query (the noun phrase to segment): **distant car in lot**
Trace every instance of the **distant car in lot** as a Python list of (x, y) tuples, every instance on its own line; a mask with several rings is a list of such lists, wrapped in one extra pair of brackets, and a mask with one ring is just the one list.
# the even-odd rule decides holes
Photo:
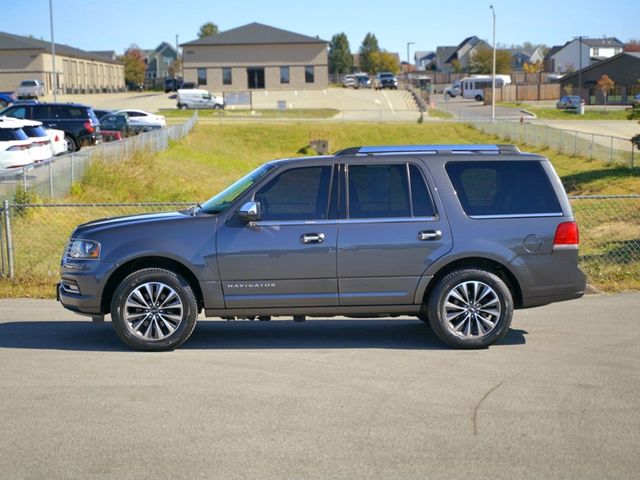
[(193, 89), (197, 88), (197, 84), (196, 86), (195, 82), (183, 82), (180, 88), (185, 89)]
[(113, 110), (97, 109), (94, 108), (93, 110), (96, 117), (99, 120), (106, 115), (111, 114), (115, 113), (114, 112)]
[(343, 77), (341, 82), (343, 87), (346, 88), (355, 88), (356, 86), (357, 81), (355, 75), (348, 74)]
[(580, 104), (581, 100), (580, 96), (576, 96), (570, 95), (572, 96), (564, 96), (560, 98), (556, 104), (556, 108), (561, 110), (574, 109), (578, 109)]
[(55, 156), (61, 155), (67, 152), (68, 145), (65, 139), (65, 135), (64, 131), (56, 129), (46, 128), (45, 130), (50, 140), (50, 144), (52, 155)]
[(633, 97), (632, 102), (635, 106), (636, 105), (640, 104), (640, 92)]
[(44, 87), (42, 83), (38, 80), (23, 80), (15, 93), (16, 99), (37, 99), (42, 96), (44, 96)]
[(182, 88), (183, 82), (184, 81), (180, 78), (167, 78), (164, 82), (164, 89), (165, 93), (170, 93), (168, 92), (176, 91)]
[(376, 81), (377, 79), (376, 89), (398, 89), (398, 79), (393, 73), (389, 72), (382, 72), (377, 74)]
[(371, 80), (368, 75), (365, 74), (355, 75), (356, 79), (356, 83), (354, 88), (371, 88)]
[(23, 167), (32, 163), (32, 159), (29, 152), (32, 142), (23, 130), (20, 122), (13, 119), (7, 119), (0, 122), (0, 173), (5, 173), (9, 170)]
[(198, 108), (203, 108), (224, 109), (224, 98), (213, 95), (205, 89), (179, 89), (177, 92), (177, 108), (181, 109)]
[(28, 102), (20, 104), (13, 105), (3, 110), (0, 114), (15, 118), (39, 120), (47, 127), (64, 130), (69, 152), (74, 152), (85, 146), (94, 145), (102, 141), (98, 120), (92, 108), (86, 105), (71, 103), (42, 103)]
[(155, 114), (141, 110), (135, 109), (126, 109), (115, 112), (116, 114), (125, 113), (127, 114), (131, 125), (135, 126), (155, 128), (161, 128), (166, 126), (166, 120), (164, 116)]
[(128, 113), (111, 113), (100, 118), (101, 132), (105, 142), (118, 140), (135, 135), (143, 131), (151, 130), (153, 127), (145, 126), (135, 126), (131, 124)]
[(0, 108), (4, 108), (9, 105), (15, 102), (16, 100), (15, 96), (13, 93), (9, 92), (0, 92)]

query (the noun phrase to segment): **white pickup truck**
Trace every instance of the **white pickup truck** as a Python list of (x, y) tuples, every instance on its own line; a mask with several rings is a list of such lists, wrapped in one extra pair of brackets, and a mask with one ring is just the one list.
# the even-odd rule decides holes
[(32, 98), (37, 100), (39, 97), (44, 96), (44, 87), (42, 83), (38, 80), (23, 80), (14, 95), (19, 99), (30, 99)]

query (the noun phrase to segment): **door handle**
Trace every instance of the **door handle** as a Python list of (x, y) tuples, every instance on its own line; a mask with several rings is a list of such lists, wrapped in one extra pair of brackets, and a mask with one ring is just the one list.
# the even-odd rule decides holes
[(439, 240), (442, 236), (442, 232), (439, 230), (425, 230), (427, 231), (422, 231), (418, 233), (418, 239), (421, 241), (430, 241)]
[(321, 243), (324, 241), (325, 237), (324, 233), (310, 233), (306, 234), (301, 235), (301, 241), (306, 244), (313, 243)]

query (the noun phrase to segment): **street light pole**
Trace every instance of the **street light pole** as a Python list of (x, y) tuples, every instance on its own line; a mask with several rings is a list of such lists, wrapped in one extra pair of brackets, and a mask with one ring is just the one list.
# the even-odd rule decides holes
[(582, 42), (583, 36), (579, 36), (579, 62), (578, 81), (579, 85), (578, 87), (578, 91), (580, 99), (582, 99), (582, 83), (581, 79), (582, 71)]
[(495, 39), (496, 23), (496, 19), (494, 6), (490, 4), (490, 9), (492, 10), (493, 24), (493, 48), (492, 71), (492, 101), (491, 120), (493, 124), (495, 121), (495, 103), (496, 81), (496, 43)]
[(52, 61), (52, 81), (53, 99), (54, 103), (57, 102), (57, 73), (56, 68), (55, 47), (54, 38), (53, 15), (53, 11), (52, 0), (49, 0), (50, 18), (51, 45)]
[(410, 46), (415, 44), (415, 42), (407, 42), (407, 64), (410, 64)]

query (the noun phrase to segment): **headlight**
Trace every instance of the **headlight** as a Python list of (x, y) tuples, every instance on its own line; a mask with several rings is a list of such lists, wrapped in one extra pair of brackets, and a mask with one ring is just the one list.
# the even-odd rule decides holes
[(101, 248), (100, 243), (92, 240), (74, 239), (70, 239), (66, 254), (67, 257), (73, 259), (99, 259)]

